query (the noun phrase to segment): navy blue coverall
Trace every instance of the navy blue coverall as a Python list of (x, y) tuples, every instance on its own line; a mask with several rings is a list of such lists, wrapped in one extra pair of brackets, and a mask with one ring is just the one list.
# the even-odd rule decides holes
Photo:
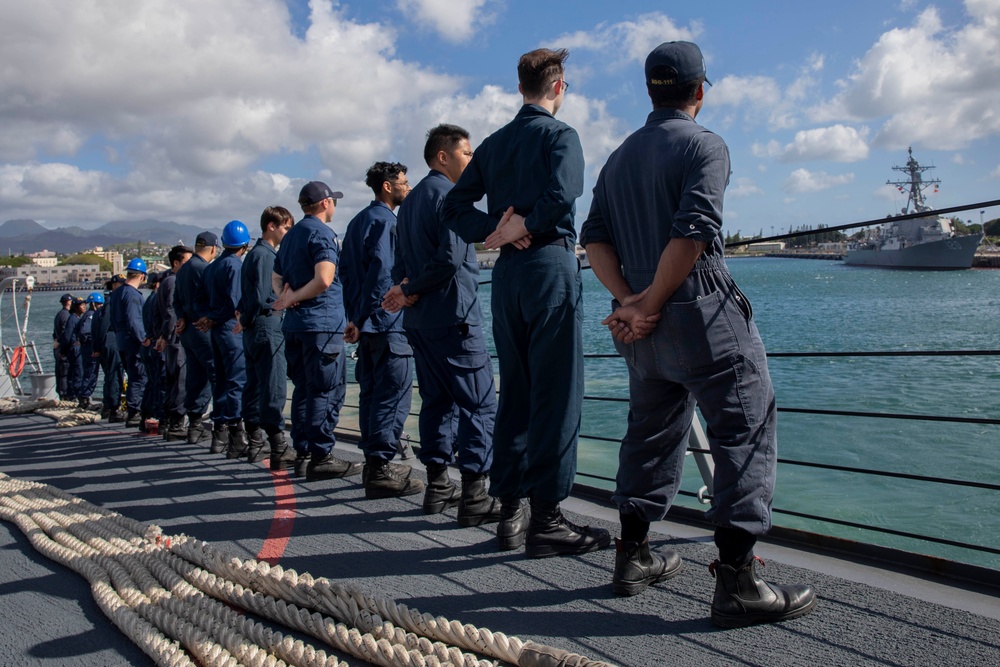
[(162, 354), (155, 350), (155, 343), (159, 329), (157, 309), (157, 290), (149, 294), (143, 305), (142, 314), (143, 325), (151, 344), (141, 347), (147, 374), (147, 384), (143, 397), (141, 410), (143, 415), (155, 417), (159, 420), (163, 418), (164, 386), (164, 362)]
[(170, 272), (162, 279), (156, 294), (156, 299), (160, 328), (157, 334), (166, 341), (163, 353), (164, 367), (164, 412), (166, 417), (176, 420), (183, 418), (185, 411), (184, 405), (186, 368), (186, 356), (175, 329), (177, 321), (174, 305), (174, 298), (176, 283), (176, 273)]
[(82, 372), (78, 398), (90, 398), (95, 390), (98, 378), (99, 362), (97, 358), (93, 357), (94, 348), (93, 331), (93, 323), (97, 309), (88, 309), (80, 318), (76, 331), (76, 336), (80, 343), (80, 353), (82, 365)]
[(321, 457), (331, 452), (336, 442), (334, 433), (345, 398), (346, 380), (343, 333), (346, 323), (341, 282), (339, 277), (340, 247), (337, 237), (330, 227), (314, 216), (307, 216), (292, 227), (283, 239), (276, 257), (274, 271), (291, 289), (299, 289), (315, 277), (315, 266), (321, 262), (329, 262), (338, 267), (330, 287), (315, 297), (287, 310), (282, 323), (288, 372), (294, 386), (291, 407), (291, 438), (296, 452)]
[(368, 457), (390, 461), (398, 451), (398, 445), (411, 404), (412, 392), (412, 351), (402, 327), (402, 313), (388, 313), (381, 308), (382, 297), (393, 285), (391, 273), (394, 260), (396, 216), (385, 203), (374, 201), (353, 218), (346, 230), (340, 270), (347, 318), (359, 328), (358, 357), (355, 368), (356, 378), (360, 386), (359, 407), (360, 446)]
[[(491, 472), (491, 494), (504, 499), (530, 498), (541, 503), (558, 503), (569, 495), (575, 475), (583, 391), (582, 314), (582, 287), (579, 262), (575, 255), (574, 201), (583, 193), (583, 151), (576, 131), (537, 105), (525, 105), (510, 123), (486, 138), (442, 205), (442, 222), (468, 243), (482, 241), (492, 232), (509, 205), (525, 218), (525, 226), (533, 236), (529, 249), (518, 251), (511, 244), (503, 248), (493, 271), (492, 304), (494, 338), (499, 359), (500, 393), (494, 438), (494, 460)], [(474, 205), (486, 195), (488, 212), (479, 211)]]
[(92, 331), (94, 351), (98, 353), (102, 370), (104, 374), (104, 380), (102, 390), (102, 403), (105, 410), (117, 410), (120, 406), (124, 374), (122, 363), (118, 353), (116, 336), (114, 332), (110, 330), (110, 295), (107, 296), (105, 305), (97, 309), (93, 318)]
[(493, 372), (482, 328), (483, 318), (478, 299), (479, 269), (474, 248), (440, 223), (440, 206), (453, 183), (442, 173), (433, 169), (409, 193), (398, 210), (397, 235), (393, 283), (409, 280), (400, 287), (405, 295), (419, 295), (419, 301), (403, 310), (403, 324), (413, 349), (421, 402), (419, 418), (420, 459), (423, 464), (449, 464), (456, 461), (460, 470), (478, 474), (490, 472), (492, 463), (496, 400)]
[(67, 321), (70, 316), (70, 311), (64, 307), (55, 315), (54, 321), (53, 340), (58, 345), (54, 350), (54, 356), (55, 364), (54, 368), (57, 386), (57, 395), (61, 398), (68, 398), (67, 377), (68, 369), (66, 365), (65, 351), (61, 349), (61, 340), (65, 330)]
[[(184, 320), (185, 326), (180, 335), (180, 340), (185, 352), (186, 366), (184, 409), (190, 415), (203, 416), (210, 399), (215, 381), (215, 363), (210, 334), (196, 329), (194, 323), (209, 313), (208, 293), (203, 284), (203, 273), (208, 265), (207, 261), (196, 253), (177, 272), (174, 288), (174, 307), (176, 318)], [(217, 408), (214, 404), (211, 419), (216, 420)]]
[(240, 299), (240, 283), (241, 259), (233, 249), (227, 249), (204, 270), (203, 279), (209, 298), (209, 310), (206, 316), (215, 323), (210, 331), (215, 365), (215, 380), (213, 384), (213, 418), (217, 423), (236, 424), (241, 421), (243, 388), (246, 382), (246, 369), (242, 335), (234, 333), (236, 307)]
[(723, 197), (730, 173), (729, 150), (721, 138), (697, 124), (691, 116), (677, 109), (653, 110), (644, 126), (634, 133), (610, 156), (595, 186), (592, 207), (580, 234), (584, 244), (610, 243), (620, 259), (622, 276), (635, 295), (652, 284), (661, 255), (670, 239), (693, 239), (708, 244), (687, 277), (663, 306), (659, 323), (649, 337), (627, 344), (615, 340), (616, 348), (629, 365), (630, 409), (627, 430), (621, 444), (616, 490), (613, 498), (621, 511), (651, 522), (662, 519), (677, 493), (695, 405), (701, 410), (715, 467), (713, 505), (706, 515), (719, 526), (740, 529), (757, 536), (770, 528), (776, 464), (776, 407), (764, 348), (752, 316), (751, 306), (731, 277), (725, 263), (722, 224)]
[(77, 335), (77, 327), (80, 321), (80, 316), (69, 310), (69, 316), (64, 323), (59, 341), (59, 351), (63, 354), (66, 376), (66, 386), (61, 398), (65, 400), (73, 400), (79, 398), (83, 371), (80, 342)]
[(141, 402), (147, 381), (146, 370), (141, 360), (140, 351), (146, 335), (142, 320), (143, 297), (136, 288), (126, 283), (112, 292), (109, 301), (111, 320), (111, 327), (115, 334), (118, 351), (128, 377), (128, 385), (126, 391), (126, 405), (130, 414), (140, 411)]
[(271, 279), (277, 251), (266, 241), (260, 238), (243, 259), (241, 271), (241, 298), (237, 308), (243, 328), (243, 345), (246, 362), (246, 382), (242, 402), (242, 416), (249, 429), (258, 424), (269, 436), (284, 430), (285, 422), (283, 413), (287, 397), (287, 363), (285, 358), (284, 337), (281, 329), (282, 313), (272, 309), (276, 296), (273, 291)]

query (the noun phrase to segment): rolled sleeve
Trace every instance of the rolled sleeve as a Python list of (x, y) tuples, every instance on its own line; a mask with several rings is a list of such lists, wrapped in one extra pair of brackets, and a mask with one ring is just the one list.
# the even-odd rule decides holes
[(687, 186), (682, 193), (671, 231), (671, 237), (680, 238), (688, 238), (712, 244), (719, 236), (723, 220), (723, 202), (725, 190), (729, 180), (730, 164), (728, 149), (720, 140), (716, 145), (707, 150), (698, 151), (686, 180)]

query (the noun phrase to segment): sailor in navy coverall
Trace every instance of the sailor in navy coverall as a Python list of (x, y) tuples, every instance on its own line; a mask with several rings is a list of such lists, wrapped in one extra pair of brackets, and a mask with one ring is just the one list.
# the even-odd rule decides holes
[(396, 217), (393, 211), (403, 202), (410, 189), (404, 165), (378, 162), (368, 172), (366, 181), (377, 197), (351, 220), (345, 233), (339, 273), (343, 284), (345, 307), (349, 324), (345, 333), (345, 341), (358, 343), (356, 377), (360, 386), (359, 409), (360, 446), (368, 458), (389, 462), (397, 455), (399, 442), (411, 404), (412, 386), (412, 350), (403, 331), (401, 312), (389, 313), (382, 309), (382, 298), (393, 284), (391, 273), (395, 255), (396, 235)]
[(115, 334), (111, 329), (110, 295), (124, 284), (125, 276), (120, 274), (113, 277), (106, 286), (109, 291), (105, 297), (105, 305), (96, 312), (92, 326), (94, 347), (94, 351), (99, 357), (104, 379), (102, 390), (102, 417), (107, 417), (111, 421), (121, 421), (119, 410), (124, 377), (124, 370), (117, 349), (117, 342)]
[[(153, 417), (159, 420), (163, 418), (164, 386), (164, 364), (163, 355), (156, 348), (154, 344), (161, 325), (157, 311), (157, 296), (160, 280), (160, 274), (150, 273), (146, 285), (150, 292), (143, 305), (142, 314), (143, 323), (147, 336), (143, 344), (142, 353), (147, 375), (147, 384), (143, 397), (141, 408), (141, 414), (144, 423), (146, 418)], [(144, 425), (140, 425), (140, 430), (144, 430)]]
[(336, 440), (334, 433), (345, 398), (346, 386), (343, 333), (346, 325), (342, 288), (339, 278), (340, 243), (328, 224), (332, 219), (337, 199), (344, 196), (320, 182), (314, 181), (306, 184), (300, 193), (299, 202), (306, 214), (284, 237), (275, 260), (272, 286), (279, 296), (274, 305), (275, 310), (286, 310), (282, 323), (288, 374), (294, 385), (291, 408), (291, 436), (296, 454), (295, 473), (312, 481), (360, 474), (362, 465), (338, 460), (332, 453)]
[(146, 336), (142, 320), (143, 297), (137, 288), (145, 282), (147, 273), (134, 270), (126, 271), (126, 283), (119, 288), (113, 291), (109, 301), (111, 317), (111, 328), (115, 333), (118, 351), (128, 377), (128, 385), (126, 390), (127, 426), (140, 426), (139, 414), (143, 395), (147, 381), (146, 370), (141, 360), (140, 351)]
[(245, 235), (231, 245), (225, 232), (222, 237), (225, 250), (216, 260), (207, 266), (203, 274), (204, 286), (208, 294), (209, 308), (205, 316), (194, 324), (197, 328), (210, 333), (215, 369), (215, 379), (213, 385), (213, 419), (215, 423), (213, 438), (213, 451), (219, 452), (229, 443), (228, 457), (235, 458), (245, 453), (246, 441), (242, 421), (242, 398), (246, 377), (245, 358), (242, 335), (235, 333), (237, 304), (240, 300), (240, 276), (243, 256), (247, 250), (249, 235), (241, 222), (233, 221), (227, 224), (227, 230), (237, 222)]
[(705, 62), (696, 44), (670, 41), (657, 47), (646, 60), (647, 85), (654, 108), (645, 125), (633, 134), (609, 157), (596, 183), (591, 210), (580, 234), (596, 275), (615, 297), (614, 312), (605, 320), (615, 337), (615, 347), (628, 363), (630, 390), (628, 428), (621, 444), (614, 500), (620, 509), (622, 528), (614, 581), (617, 594), (631, 595), (681, 569), (677, 553), (650, 556), (646, 535), (650, 522), (662, 520), (677, 493), (696, 404), (701, 410), (715, 467), (712, 507), (705, 515), (716, 524), (715, 537), (721, 560), (712, 567), (718, 581), (712, 609), (712, 620), (725, 627), (790, 618), (810, 610), (814, 595), (804, 586), (769, 592), (764, 582), (752, 580), (753, 545), (770, 527), (777, 452), (775, 399), (765, 353), (748, 301), (731, 277), (724, 261), (723, 196), (730, 177), (730, 157), (723, 139), (694, 122), (704, 100)]
[(80, 342), (81, 358), (83, 366), (83, 370), (79, 396), (81, 407), (90, 408), (90, 399), (96, 387), (100, 367), (98, 358), (94, 353), (94, 318), (99, 309), (103, 307), (103, 296), (96, 292), (89, 295), (87, 299), (89, 306), (88, 310), (83, 314), (77, 327), (77, 336)]
[[(440, 205), (473, 156), (467, 131), (454, 125), (440, 125), (429, 132), (424, 157), (431, 169), (408, 196), (398, 211), (396, 256), (393, 272), (395, 285), (386, 298), (387, 308), (403, 308), (403, 324), (413, 349), (421, 402), (419, 418), (420, 458), (428, 470), (428, 496), (437, 489), (438, 507), (456, 500), (456, 492), (446, 495), (452, 485), (439, 471), (454, 462), (462, 473), (464, 502), (459, 505), (459, 522), (471, 524), (473, 514), (483, 522), (494, 520), (492, 503), (485, 498), (485, 477), (492, 467), (496, 398), (492, 366), (482, 330), (483, 318), (478, 299), (479, 269), (474, 246), (465, 242), (440, 223)], [(478, 481), (482, 489), (471, 489)]]
[(190, 247), (179, 245), (172, 248), (168, 254), (171, 270), (165, 273), (156, 294), (159, 328), (156, 349), (162, 353), (165, 367), (164, 380), (164, 414), (168, 424), (161, 429), (166, 440), (186, 439), (186, 433), (182, 433), (185, 410), (184, 406), (186, 371), (187, 364), (184, 349), (176, 332), (177, 318), (174, 303), (177, 272), (193, 256), (193, 251)]
[[(207, 315), (209, 308), (208, 295), (203, 283), (203, 274), (210, 261), (214, 260), (217, 249), (217, 235), (207, 231), (197, 235), (194, 254), (177, 272), (174, 288), (174, 309), (177, 320), (176, 329), (185, 352), (186, 372), (184, 388), (184, 408), (188, 416), (188, 442), (194, 444), (202, 439), (208, 433), (202, 426), (202, 418), (211, 396), (211, 389), (215, 379), (214, 355), (210, 336), (207, 332), (198, 330), (194, 323)], [(216, 418), (216, 409), (213, 405), (212, 420)]]
[[(609, 545), (611, 537), (604, 531), (577, 530), (562, 518), (557, 505), (570, 494), (575, 473), (583, 391), (582, 308), (580, 265), (575, 253), (575, 201), (583, 192), (584, 161), (582, 147), (575, 129), (553, 118), (565, 98), (566, 85), (562, 68), (567, 52), (539, 49), (521, 57), (517, 71), (525, 104), (510, 123), (485, 139), (443, 204), (442, 222), (467, 242), (487, 241), (487, 247), (503, 247), (492, 274), (492, 305), (494, 338), (499, 360), (500, 394), (494, 439), (494, 460), (491, 472), (491, 491), (504, 501), (504, 517), (498, 527), (499, 549), (514, 549), (526, 542), (529, 558), (584, 552)], [(532, 521), (525, 542), (523, 517), (517, 507), (521, 498), (531, 498), (532, 513), (545, 521)], [(511, 244), (522, 241), (530, 234), (530, 247), (523, 250)], [(487, 196), (487, 212), (479, 211), (474, 204)], [(559, 525), (568, 531), (558, 536)]]
[(237, 310), (239, 314), (237, 331), (242, 333), (246, 367), (246, 380), (242, 403), (242, 416), (249, 439), (249, 455), (252, 463), (257, 461), (265, 449), (264, 433), (274, 445), (274, 451), (281, 450), (285, 444), (283, 434), (285, 426), (284, 411), (287, 394), (287, 369), (284, 347), (284, 335), (281, 330), (282, 312), (272, 309), (276, 297), (271, 280), (278, 246), (294, 223), (294, 219), (287, 209), (275, 206), (264, 209), (260, 222), (262, 235), (244, 258), (241, 269), (241, 295)]
[(77, 329), (85, 307), (85, 302), (82, 298), (74, 297), (70, 303), (69, 316), (64, 324), (59, 342), (59, 350), (64, 355), (66, 372), (66, 389), (62, 400), (75, 400), (80, 397), (83, 369), (83, 364), (81, 356), (81, 346)]
[(67, 372), (65, 350), (61, 349), (61, 340), (65, 331), (66, 323), (70, 316), (70, 309), (73, 298), (71, 294), (66, 293), (60, 297), (60, 303), (62, 307), (57, 313), (54, 319), (53, 344), (55, 367), (54, 365), (57, 387), (57, 395), (61, 398), (66, 398), (68, 393), (67, 384)]

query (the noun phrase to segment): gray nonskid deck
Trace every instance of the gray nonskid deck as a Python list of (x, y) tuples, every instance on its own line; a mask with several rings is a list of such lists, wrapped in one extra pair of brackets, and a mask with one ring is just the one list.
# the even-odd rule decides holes
[[(997, 664), (1000, 660), (1000, 620), (771, 560), (764, 575), (777, 582), (811, 582), (822, 598), (814, 614), (786, 623), (724, 632), (712, 626), (707, 616), (714, 582), (706, 567), (716, 553), (710, 543), (652, 535), (654, 547), (671, 546), (683, 555), (685, 568), (681, 575), (634, 598), (616, 598), (610, 589), (613, 549), (574, 558), (528, 560), (521, 552), (497, 553), (492, 527), (459, 529), (452, 512), (428, 517), (421, 512), (420, 497), (367, 501), (357, 479), (295, 485), (296, 519), (281, 566), (349, 583), (370, 594), (385, 597), (432, 614), (559, 647), (624, 666), (685, 665), (859, 665)], [(58, 431), (42, 416), (0, 417), (0, 469), (11, 476), (45, 482), (131, 517), (208, 540), (239, 557), (255, 557), (271, 527), (275, 489), (266, 469), (209, 454), (206, 446), (171, 443), (102, 424)], [(149, 664), (149, 660), (102, 616), (83, 578), (38, 554), (15, 526), (0, 522), (0, 664), (40, 665)], [(617, 530), (607, 510), (573, 519)], [(358, 458), (357, 452), (344, 447), (344, 457)]]

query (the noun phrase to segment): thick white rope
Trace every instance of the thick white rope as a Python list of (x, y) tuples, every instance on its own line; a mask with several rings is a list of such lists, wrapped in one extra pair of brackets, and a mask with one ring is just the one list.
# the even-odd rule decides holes
[(184, 536), (164, 536), (161, 529), (102, 509), (51, 486), (14, 479), (0, 472), (0, 519), (15, 523), (41, 553), (83, 575), (90, 583), (95, 600), (111, 621), (159, 665), (220, 665), (331, 667), (347, 664), (316, 646), (288, 636), (231, 608), (237, 607), (317, 639), (340, 652), (385, 667), (491, 667), (502, 663), (524, 667), (611, 667), (574, 654), (412, 610), (385, 599), (372, 598), (343, 585), (264, 563), (231, 557), (202, 541)]

